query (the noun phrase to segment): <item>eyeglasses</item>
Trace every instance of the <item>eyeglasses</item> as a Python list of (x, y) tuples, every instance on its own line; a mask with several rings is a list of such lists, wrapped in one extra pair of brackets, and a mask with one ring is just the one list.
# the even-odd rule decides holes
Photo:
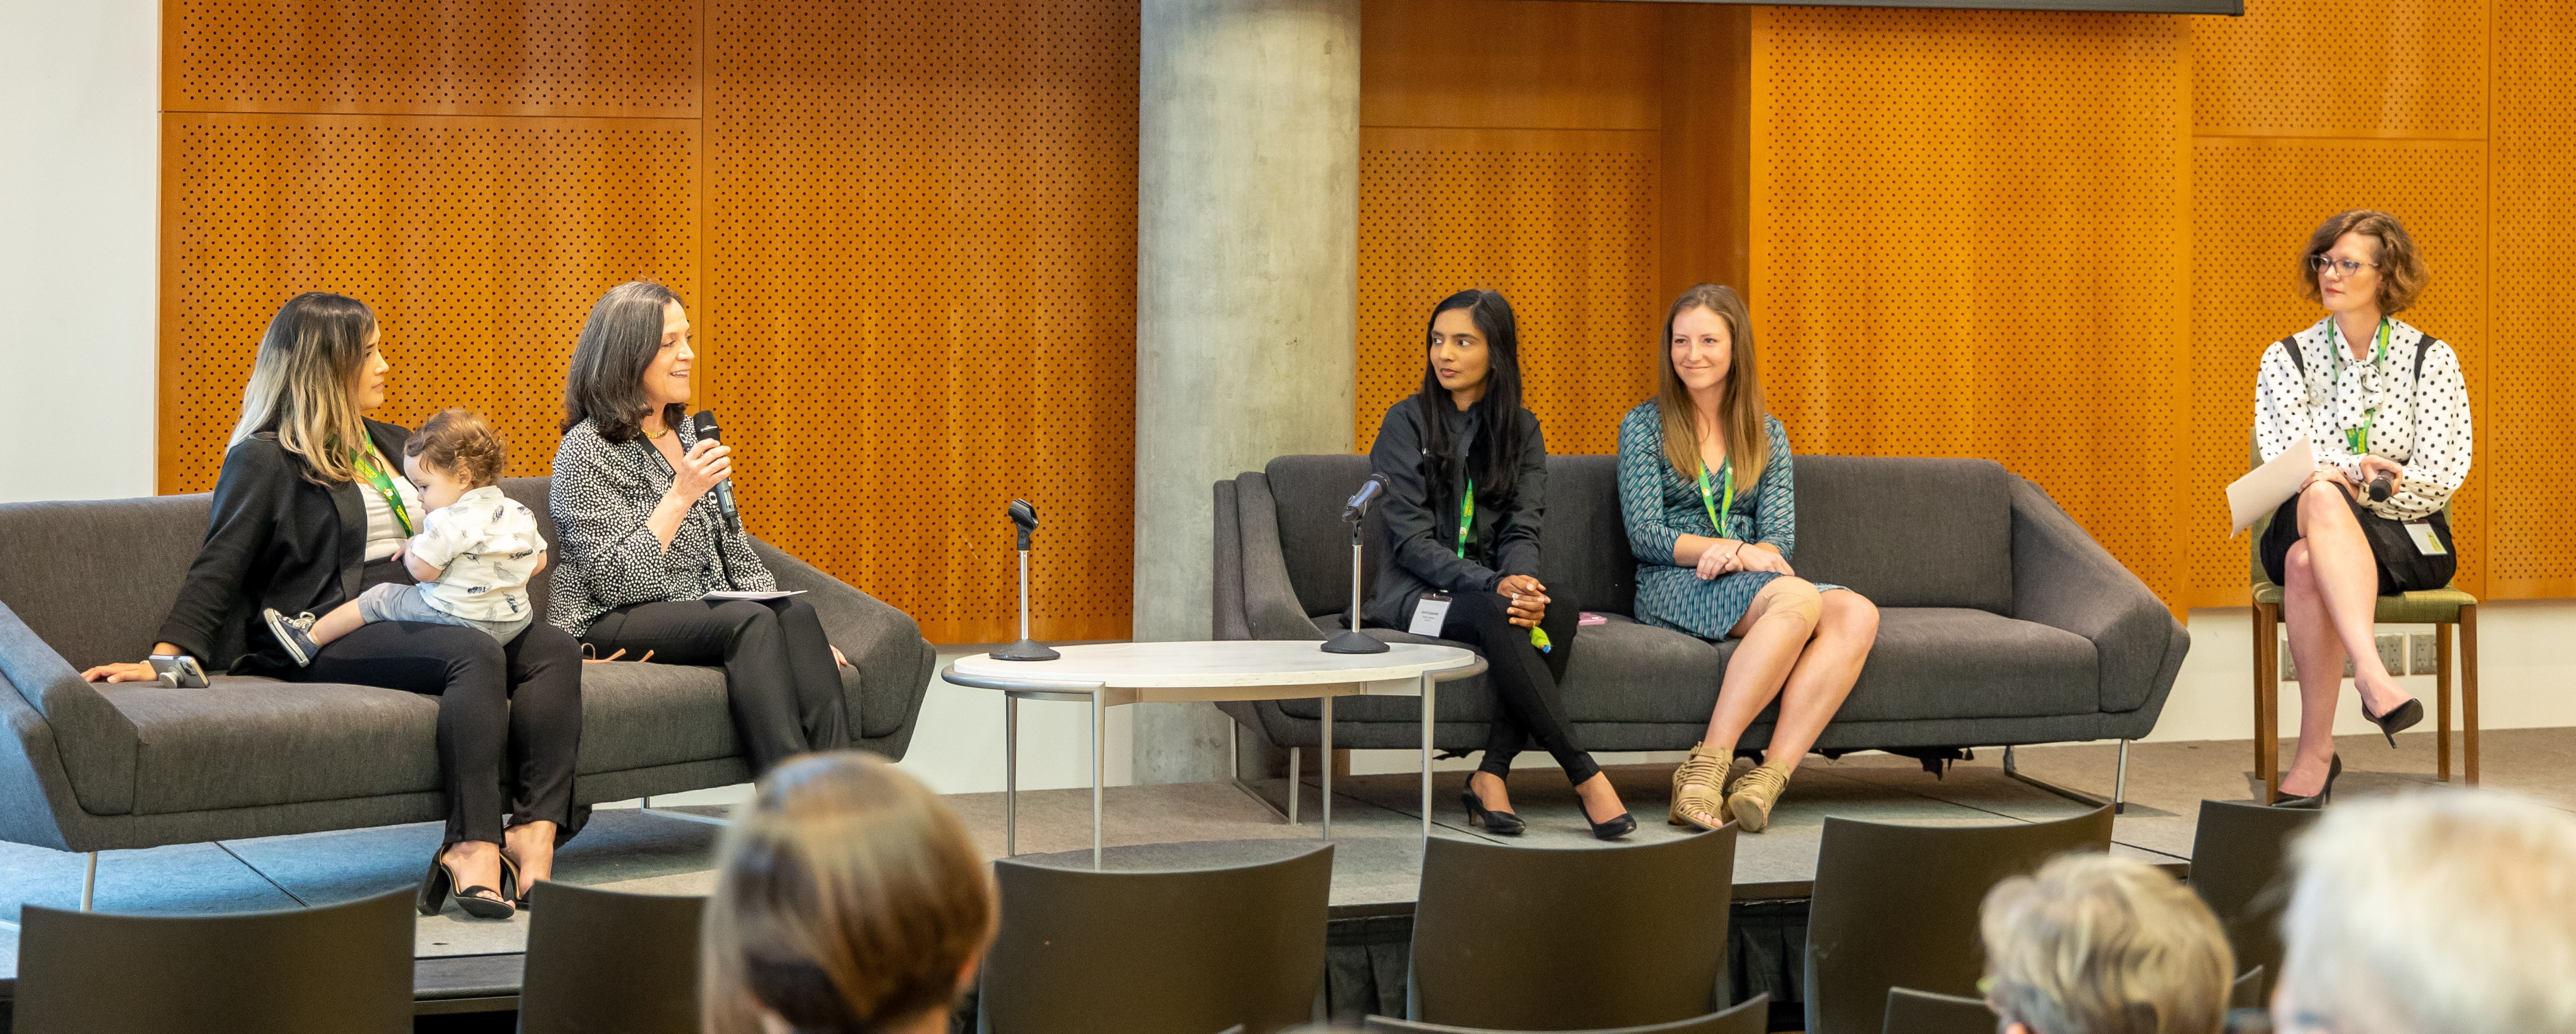
[(2379, 268), (2377, 263), (2364, 263), (2345, 259), (2339, 260), (2323, 254), (2311, 255), (2310, 264), (2313, 270), (2321, 275), (2330, 274), (2339, 278), (2349, 278), (2364, 268)]

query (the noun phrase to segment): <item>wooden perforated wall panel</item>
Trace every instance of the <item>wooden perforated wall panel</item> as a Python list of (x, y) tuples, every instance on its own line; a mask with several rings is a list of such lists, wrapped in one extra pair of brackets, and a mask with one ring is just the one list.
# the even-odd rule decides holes
[(2576, 8), (2560, 0), (2496, 0), (2494, 11), (2492, 170), (2492, 260), (2486, 272), (2492, 299), (2484, 407), (2478, 411), (2479, 463), (2487, 475), (2487, 592), (2498, 597), (2576, 597), (2576, 506), (2570, 506), (2565, 445), (2576, 440), (2576, 360), (2567, 347), (2566, 267), (2576, 244), (2576, 113), (2567, 105), (2576, 85)]
[(2178, 495), (2193, 488), (2176, 474), (2187, 332), (2188, 32), (2181, 19), (2153, 16), (1759, 7), (1753, 14), (1751, 293), (1770, 406), (1802, 453), (1988, 457), (2039, 483), (2149, 587), (2173, 599)]
[(160, 488), (176, 493), (211, 486), (260, 330), (282, 300), (301, 290), (333, 289), (368, 301), (383, 319), (393, 387), (383, 418), (411, 424), (441, 405), (468, 405), (495, 416), (513, 444), (513, 474), (550, 470), (566, 357), (591, 301), (617, 281), (649, 277), (677, 288), (698, 327), (700, 401), (718, 407), (742, 456), (737, 482), (751, 529), (918, 617), (933, 640), (982, 641), (1015, 637), (1014, 560), (1002, 503), (1024, 495), (1042, 507), (1034, 632), (1050, 639), (1125, 635), (1131, 562), (1136, 23), (1133, 3), (474, 0), (429, 5), (317, 0), (173, 0), (165, 6)]
[(1004, 508), (1014, 496), (1035, 502), (1043, 519), (1032, 561), (1037, 634), (1057, 638), (1125, 637), (1132, 591), (1137, 28), (1133, 3), (1050, 0), (911, 0), (865, 3), (716, 2), (710, 34), (708, 304), (715, 359), (707, 391), (760, 465), (741, 476), (757, 532), (910, 612), (936, 642), (1015, 639), (1016, 555)]
[[(1550, 452), (1569, 454), (1614, 452), (1617, 418), (1653, 389), (1652, 342), (1661, 313), (1659, 243), (1662, 81), (1655, 63), (1635, 56), (1656, 53), (1666, 5), (1480, 0), (1369, 0), (1363, 7), (1358, 394), (1354, 442), (1367, 450), (1389, 405), (1420, 389), (1425, 363), (1423, 336), (1435, 303), (1470, 286), (1499, 290), (1512, 302), (1518, 326), (1525, 404), (1540, 418)], [(1460, 27), (1473, 25), (1476, 46), (1459, 47)]]

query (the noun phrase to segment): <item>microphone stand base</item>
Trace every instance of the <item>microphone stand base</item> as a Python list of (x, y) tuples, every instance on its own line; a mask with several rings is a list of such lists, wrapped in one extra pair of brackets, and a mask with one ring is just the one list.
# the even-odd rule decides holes
[(988, 656), (995, 660), (1014, 661), (1042, 661), (1060, 659), (1060, 653), (1033, 640), (1024, 638), (1006, 648), (991, 652)]
[(1322, 651), (1339, 654), (1367, 654), (1388, 652), (1389, 648), (1386, 643), (1356, 630), (1342, 632), (1321, 645)]

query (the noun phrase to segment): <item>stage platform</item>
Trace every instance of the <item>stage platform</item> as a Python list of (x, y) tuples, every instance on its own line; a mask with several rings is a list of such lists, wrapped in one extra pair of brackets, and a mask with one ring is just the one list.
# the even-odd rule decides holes
[[(419, 825), (104, 853), (99, 862), (96, 907), (105, 911), (178, 914), (310, 907), (413, 886), (440, 834), (438, 824)], [(1738, 902), (1806, 897), (1824, 818), (1835, 816), (1886, 822), (1955, 825), (2042, 821), (2076, 815), (2084, 806), (2006, 777), (1997, 751), (1982, 751), (1938, 779), (1909, 759), (1869, 754), (1804, 764), (1769, 831), (1740, 839), (1736, 874)], [(1301, 826), (1287, 826), (1243, 789), (1224, 783), (1113, 787), (1106, 793), (1106, 865), (1117, 869), (1187, 867), (1275, 858), (1317, 843), (1315, 777), (1308, 775)], [(1418, 777), (1398, 774), (1336, 778), (1334, 905), (1337, 918), (1408, 914), (1419, 876)], [(2178, 867), (2187, 863), (2200, 800), (2249, 800), (2255, 791), (2244, 740), (2133, 745), (2126, 814), (2115, 822), (2116, 850)], [(567, 881), (628, 891), (691, 894), (709, 891), (719, 826), (628, 808), (604, 808), (560, 857), (558, 874)], [(423, 1013), (514, 1009), (528, 916), (503, 924), (467, 920), (453, 910), (420, 920), (415, 944)], [(2576, 811), (2576, 728), (2485, 732), (2485, 784)], [(0, 981), (15, 974), (19, 906), (77, 907), (83, 856), (0, 843), (0, 973)], [(1028, 791), (1020, 795), (1019, 834), (1022, 857), (1076, 867), (1090, 864), (1089, 790)], [(2413, 733), (2393, 752), (2377, 737), (2343, 739), (2343, 798), (2433, 784), (2431, 733)], [(1560, 774), (1544, 766), (1515, 772), (1512, 794), (1530, 830), (1510, 843), (1539, 848), (1597, 849)], [(2018, 758), (2024, 774), (2089, 793), (2108, 793), (2113, 770), (2112, 744), (2023, 749)], [(1630, 843), (1687, 835), (1663, 821), (1670, 765), (1613, 765), (1608, 770), (1642, 823)], [(1001, 794), (948, 797), (990, 856), (1004, 851)], [(1456, 803), (1465, 772), (1442, 772), (1435, 793), (1435, 837), (1486, 837), (1468, 826)], [(1256, 786), (1284, 806), (1285, 779)], [(693, 814), (721, 817), (722, 807), (696, 807)]]

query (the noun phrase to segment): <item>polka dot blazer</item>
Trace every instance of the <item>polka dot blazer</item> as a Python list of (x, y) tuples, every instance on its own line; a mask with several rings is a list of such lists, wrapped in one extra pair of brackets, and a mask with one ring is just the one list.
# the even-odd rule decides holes
[(2329, 335), (2329, 317), (2281, 342), (2275, 342), (2263, 353), (2257, 382), (2255, 432), (2261, 454), (2268, 462), (2304, 438), (2312, 443), (2319, 462), (2332, 464), (2359, 483), (2358, 457), (2348, 446), (2345, 429), (2362, 427), (2365, 412), (2376, 406), (2367, 451), (2399, 463), (2404, 470), (2399, 490), (2384, 502), (2367, 504), (2378, 516), (2399, 521), (2415, 520), (2439, 511), (2469, 475), (2472, 459), (2471, 415), (2460, 363), (2453, 348), (2401, 321), (2391, 320), (2385, 359), (2355, 361), (2339, 334)]

